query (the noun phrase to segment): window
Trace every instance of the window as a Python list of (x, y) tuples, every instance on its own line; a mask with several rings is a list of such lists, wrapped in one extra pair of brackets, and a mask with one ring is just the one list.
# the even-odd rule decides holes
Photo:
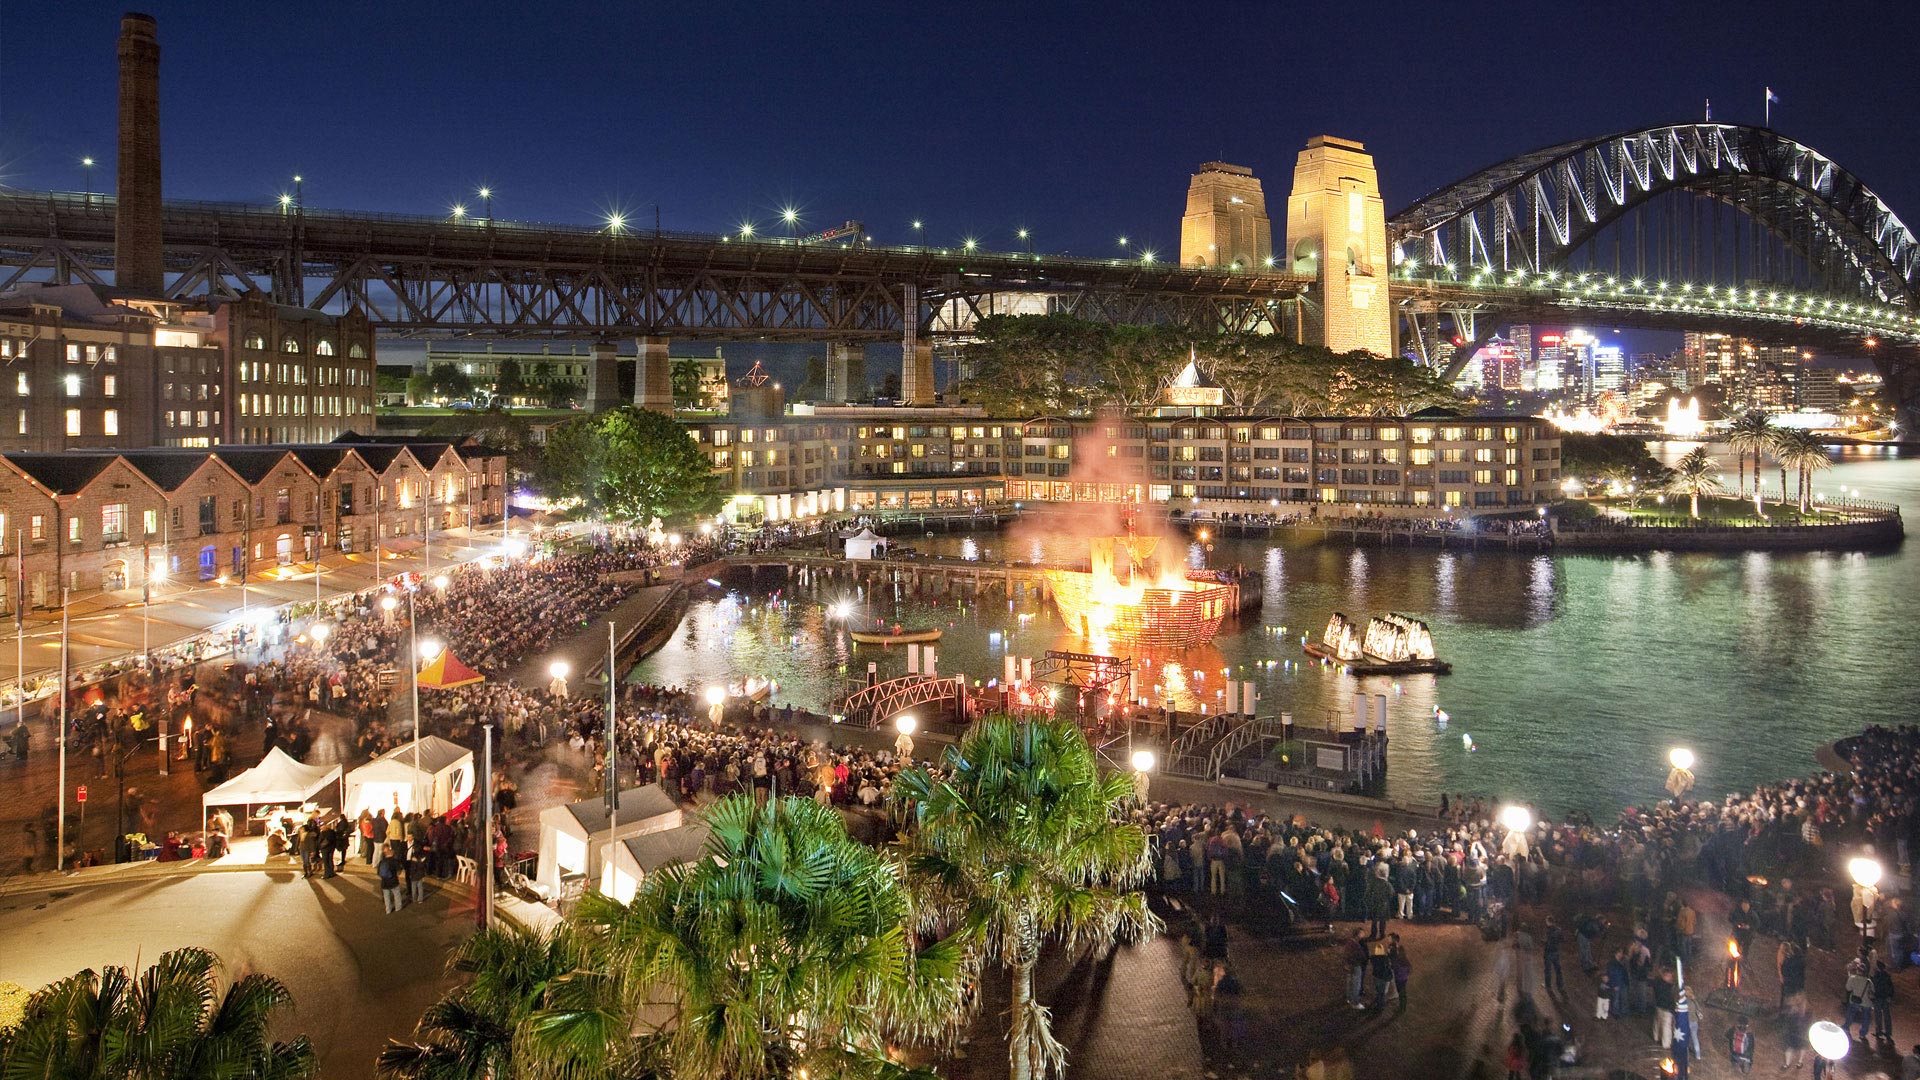
[(300, 350), (298, 342), (294, 337), (289, 335), (283, 338), (281, 345), (281, 352), (287, 354), (297, 354)]
[(335, 347), (331, 341), (327, 339), (322, 339), (315, 343), (314, 352), (316, 356), (330, 357), (335, 355)]
[(45, 522), (44, 516), (36, 514), (31, 516), (29, 523), (28, 536), (32, 541), (42, 541), (46, 539)]
[(111, 374), (103, 375), (102, 382), (102, 391), (105, 397), (113, 397), (117, 396), (117, 376)]
[(80, 346), (76, 343), (68, 343), (65, 350), (66, 360), (69, 362), (79, 362), (81, 358)]
[(64, 378), (65, 394), (69, 397), (78, 397), (81, 393), (81, 377), (77, 374), (67, 374)]
[(30, 396), (30, 383), (28, 374), (25, 372), (20, 372), (16, 374), (16, 395), (23, 397)]
[(29, 411), (21, 408), (18, 412), (18, 434), (26, 436), (29, 432)]
[(103, 542), (116, 543), (125, 540), (126, 504), (121, 503), (103, 505), (101, 509), (101, 530)]
[(119, 432), (119, 415), (117, 409), (108, 409), (103, 411), (103, 434), (109, 436), (117, 436)]
[(356, 343), (349, 346), (348, 354), (349, 358), (362, 359), (366, 358), (366, 352), (364, 346)]
[(82, 524), (79, 517), (75, 516), (68, 518), (68, 537), (71, 542), (80, 542), (82, 539)]
[(65, 413), (65, 419), (66, 435), (71, 436), (79, 436), (81, 432), (81, 409), (67, 409)]

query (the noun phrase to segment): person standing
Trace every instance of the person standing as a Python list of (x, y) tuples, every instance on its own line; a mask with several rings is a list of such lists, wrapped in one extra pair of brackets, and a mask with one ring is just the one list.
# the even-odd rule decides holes
[(1808, 1023), (1804, 1002), (1794, 998), (1782, 1014), (1781, 1038), (1782, 1042), (1782, 1071), (1796, 1072), (1804, 1061)]
[(1778, 967), (1779, 983), (1779, 997), (1778, 1008), (1783, 1010), (1787, 1008), (1790, 1002), (1804, 993), (1806, 973), (1806, 959), (1803, 950), (1797, 943), (1784, 942)]
[[(1615, 950), (1611, 959), (1606, 967), (1605, 982), (1609, 1003), (1607, 1015), (1623, 1018), (1626, 1014), (1626, 999), (1630, 980), (1630, 976), (1626, 960), (1626, 952), (1623, 948)], [(1606, 1014), (1598, 1018), (1605, 1019)]]
[(1652, 1034), (1655, 1041), (1664, 1049), (1671, 1049), (1674, 1032), (1674, 1010), (1676, 1002), (1675, 987), (1672, 973), (1662, 969), (1652, 983), (1652, 992), (1654, 1015)]
[(1546, 919), (1542, 940), (1541, 951), (1543, 965), (1543, 989), (1550, 995), (1557, 993), (1565, 996), (1564, 979), (1560, 955), (1564, 935), (1556, 920), (1550, 916)]
[(395, 856), (394, 849), (390, 843), (383, 843), (381, 849), (381, 858), (376, 866), (376, 872), (381, 888), (385, 913), (391, 914), (402, 909), (404, 903), (401, 888), (402, 863)]
[(1875, 1037), (1892, 1042), (1891, 1019), (1891, 1007), (1895, 999), (1895, 984), (1886, 962), (1876, 959), (1874, 972), (1871, 978), (1872, 986), (1872, 1011)]
[(1726, 1033), (1729, 1057), (1737, 1071), (1742, 1074), (1749, 1074), (1752, 1069), (1756, 1045), (1749, 1018), (1743, 1014)]
[(1390, 950), (1384, 939), (1373, 943), (1370, 949), (1370, 965), (1374, 988), (1374, 1011), (1384, 1011), (1388, 994), (1392, 987), (1392, 960)]
[(1843, 1000), (1845, 1011), (1842, 1027), (1851, 1037), (1853, 1027), (1857, 1022), (1860, 1030), (1859, 1039), (1864, 1042), (1867, 1038), (1872, 1015), (1871, 1005), (1873, 993), (1873, 984), (1861, 960), (1855, 959), (1849, 963), (1843, 991)]
[(1372, 873), (1367, 878), (1364, 893), (1366, 912), (1370, 926), (1369, 941), (1380, 941), (1385, 939), (1387, 921), (1392, 912), (1393, 898), (1393, 888), (1389, 879), (1390, 869), (1385, 861), (1375, 861)]
[(384, 809), (375, 813), (367, 825), (364, 835), (368, 838), (363, 847), (369, 865), (375, 864), (378, 860), (387, 835), (387, 822)]
[(1390, 934), (1390, 944), (1389, 949), (1392, 975), (1397, 1001), (1397, 1012), (1404, 1013), (1408, 1005), (1407, 989), (1411, 972), (1410, 957), (1401, 942), (1398, 933)]
[(406, 825), (403, 814), (396, 801), (396, 805), (388, 816), (385, 825), (385, 840), (391, 845), (396, 856), (404, 862), (406, 858), (407, 842)]
[(1368, 954), (1361, 928), (1355, 928), (1343, 948), (1343, 959), (1347, 968), (1347, 1001), (1355, 1009), (1364, 1009), (1363, 995), (1365, 975), (1368, 963)]

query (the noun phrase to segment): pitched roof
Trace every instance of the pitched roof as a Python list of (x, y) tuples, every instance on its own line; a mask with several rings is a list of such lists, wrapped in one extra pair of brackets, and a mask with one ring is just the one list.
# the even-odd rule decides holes
[(130, 464), (164, 491), (176, 491), (211, 460), (218, 461), (211, 452), (197, 450), (189, 453), (174, 451), (156, 450), (152, 451), (132, 451), (121, 454)]
[(78, 493), (116, 460), (115, 454), (47, 453), (7, 453), (5, 459), (40, 485), (60, 495), (72, 495)]
[[(632, 824), (679, 811), (679, 805), (658, 783), (624, 790), (619, 795), (618, 818), (621, 823)], [(566, 805), (567, 812), (585, 829), (589, 836), (608, 830), (612, 824), (607, 813), (604, 800), (598, 796)]]
[(705, 853), (711, 830), (709, 823), (702, 818), (691, 818), (682, 826), (628, 838), (622, 842), (643, 873), (650, 874), (662, 868), (698, 861)]
[(384, 444), (357, 444), (352, 448), (375, 473), (385, 473), (395, 459), (405, 452), (406, 447)]
[(264, 479), (288, 457), (290, 452), (284, 448), (247, 448), (221, 446), (212, 452), (250, 484), (254, 484)]
[(301, 445), (288, 448), (290, 452), (311, 471), (320, 476), (327, 476), (337, 467), (350, 451), (345, 448), (325, 445)]

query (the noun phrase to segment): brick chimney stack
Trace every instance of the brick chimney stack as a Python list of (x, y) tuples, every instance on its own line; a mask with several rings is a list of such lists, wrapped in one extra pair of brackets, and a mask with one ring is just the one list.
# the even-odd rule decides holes
[(165, 287), (161, 219), (161, 174), (158, 84), (159, 50), (153, 16), (131, 12), (124, 14), (118, 44), (119, 72), (119, 119), (116, 229), (115, 284), (122, 289), (159, 296)]

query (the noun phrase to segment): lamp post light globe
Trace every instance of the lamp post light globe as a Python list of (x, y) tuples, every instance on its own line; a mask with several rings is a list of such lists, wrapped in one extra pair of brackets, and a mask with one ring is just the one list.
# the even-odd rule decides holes
[(707, 703), (711, 706), (724, 704), (726, 697), (726, 693), (725, 689), (719, 686), (713, 686), (708, 688), (705, 695)]
[(1134, 770), (1139, 773), (1148, 773), (1153, 771), (1157, 763), (1157, 757), (1153, 750), (1147, 749), (1134, 750), (1131, 756), (1131, 764)]
[(323, 645), (330, 636), (333, 628), (329, 623), (317, 623), (309, 629), (309, 634), (317, 644)]
[(716, 685), (708, 688), (705, 695), (708, 703), (708, 719), (717, 728), (723, 723), (727, 693), (724, 687)]
[(443, 649), (443, 644), (431, 638), (418, 642), (417, 651), (421, 660), (429, 662), (439, 656)]
[(1676, 747), (1669, 751), (1668, 758), (1671, 770), (1664, 786), (1676, 803), (1680, 802), (1695, 785), (1695, 777), (1692, 770), (1696, 757), (1690, 749), (1683, 747)]
[(450, 585), (450, 577), (444, 573), (433, 577), (431, 584), (437, 591), (444, 592)]
[(1846, 1030), (1829, 1020), (1821, 1020), (1811, 1025), (1807, 1033), (1808, 1043), (1819, 1057), (1830, 1063), (1837, 1062), (1845, 1057), (1850, 1047), (1850, 1040)]
[(1498, 816), (1500, 823), (1507, 831), (1502, 843), (1502, 853), (1512, 857), (1525, 858), (1529, 853), (1529, 834), (1534, 822), (1533, 814), (1526, 806), (1511, 804), (1501, 808)]
[(1674, 769), (1690, 770), (1695, 762), (1695, 756), (1691, 750), (1683, 747), (1676, 747), (1669, 752), (1668, 758), (1671, 765)]
[(564, 661), (555, 661), (550, 664), (549, 671), (551, 677), (558, 679), (566, 679), (570, 673), (570, 665)]
[(912, 735), (917, 729), (917, 719), (910, 714), (904, 714), (895, 719), (895, 726), (898, 732), (904, 735)]
[(1131, 755), (1131, 764), (1133, 768), (1133, 783), (1135, 798), (1143, 804), (1148, 801), (1151, 781), (1150, 777), (1157, 760), (1153, 750), (1141, 748), (1134, 751)]
[(1878, 860), (1866, 857), (1857, 857), (1848, 861), (1847, 867), (1849, 875), (1855, 884), (1864, 888), (1875, 888), (1885, 872)]

